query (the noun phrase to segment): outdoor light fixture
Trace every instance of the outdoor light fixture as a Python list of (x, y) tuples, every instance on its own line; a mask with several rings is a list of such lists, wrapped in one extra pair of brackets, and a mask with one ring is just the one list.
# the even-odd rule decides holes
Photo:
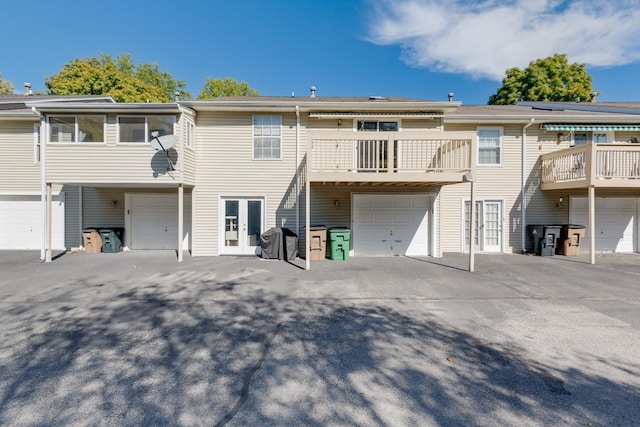
[(340, 202), (339, 200), (335, 200), (334, 203), (334, 207), (335, 205), (336, 209), (339, 209), (340, 207)]
[(563, 196), (560, 196), (557, 203), (556, 202), (556, 207), (557, 209), (561, 209), (563, 208), (563, 204), (564, 200)]

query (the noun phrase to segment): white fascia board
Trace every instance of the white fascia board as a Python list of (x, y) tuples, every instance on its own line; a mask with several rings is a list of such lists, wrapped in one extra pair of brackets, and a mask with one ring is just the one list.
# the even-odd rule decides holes
[(41, 113), (76, 113), (80, 112), (99, 113), (119, 113), (123, 112), (130, 113), (134, 112), (142, 114), (149, 113), (165, 113), (176, 114), (181, 113), (180, 106), (174, 103), (111, 103), (107, 104), (85, 103), (48, 103), (44, 104), (36, 103), (26, 105), (36, 107)]

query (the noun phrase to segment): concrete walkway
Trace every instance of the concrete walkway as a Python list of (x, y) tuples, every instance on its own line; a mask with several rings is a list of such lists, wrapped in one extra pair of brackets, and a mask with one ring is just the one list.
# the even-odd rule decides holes
[(65, 254), (49, 265), (40, 263), (36, 252), (0, 252), (0, 425), (375, 425), (576, 425), (638, 425), (640, 414), (640, 255), (600, 255), (595, 266), (589, 265), (586, 257), (541, 257), (517, 255), (477, 255), (475, 274), (466, 272), (466, 255), (446, 254), (444, 258), (353, 258), (346, 262), (330, 261), (314, 262), (309, 273), (300, 268), (304, 264), (236, 257), (190, 258), (178, 265), (173, 252), (135, 252), (112, 254)]

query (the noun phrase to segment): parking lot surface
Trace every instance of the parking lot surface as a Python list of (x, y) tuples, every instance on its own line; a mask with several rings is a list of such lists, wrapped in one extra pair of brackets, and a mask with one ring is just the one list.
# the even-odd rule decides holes
[(61, 425), (236, 425), (494, 426), (509, 425), (631, 426), (640, 424), (640, 255), (598, 255), (595, 266), (587, 264), (586, 257), (542, 257), (518, 255), (476, 255), (476, 273), (468, 273), (466, 255), (447, 254), (442, 258), (352, 258), (347, 261), (314, 261), (311, 272), (302, 270), (303, 262), (266, 261), (251, 257), (190, 258), (178, 264), (174, 253), (149, 251), (103, 254), (67, 253), (48, 264), (39, 263), (37, 252), (0, 252), (0, 425), (22, 426)]

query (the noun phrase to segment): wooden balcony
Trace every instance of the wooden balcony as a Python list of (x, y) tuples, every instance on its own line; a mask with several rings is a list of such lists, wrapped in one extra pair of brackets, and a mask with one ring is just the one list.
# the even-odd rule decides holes
[(609, 188), (640, 188), (640, 144), (620, 143), (609, 143), (605, 144), (589, 144), (574, 147), (547, 154), (541, 156), (542, 168), (541, 190), (549, 190), (596, 187)]
[(472, 147), (473, 138), (469, 133), (455, 135), (429, 132), (393, 132), (389, 133), (367, 132), (345, 132), (319, 133), (312, 136), (308, 153), (310, 182), (357, 183), (372, 183), (443, 184), (463, 182), (464, 174), (472, 170), (474, 151)]

